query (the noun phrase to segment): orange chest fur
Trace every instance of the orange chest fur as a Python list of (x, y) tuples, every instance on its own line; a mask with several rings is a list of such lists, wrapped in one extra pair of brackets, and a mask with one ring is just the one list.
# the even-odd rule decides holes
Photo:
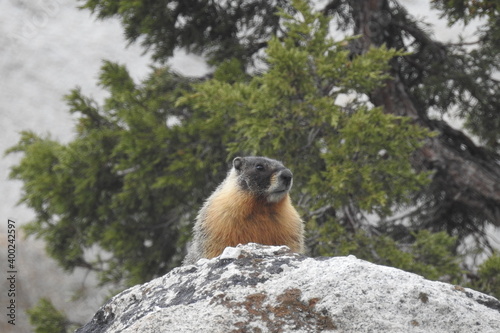
[(219, 255), (225, 247), (252, 242), (267, 245), (286, 245), (293, 247), (297, 242), (297, 238), (300, 233), (301, 224), (299, 215), (291, 204), (288, 196), (278, 203), (269, 203), (256, 198), (241, 191), (232, 191), (226, 193), (222, 192), (211, 201), (211, 205), (207, 209), (204, 227), (208, 234), (209, 246), (206, 250), (209, 258)]

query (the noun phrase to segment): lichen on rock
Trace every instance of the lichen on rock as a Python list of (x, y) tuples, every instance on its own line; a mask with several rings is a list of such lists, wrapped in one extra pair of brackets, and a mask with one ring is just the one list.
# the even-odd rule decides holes
[(99, 310), (91, 321), (77, 331), (78, 333), (101, 332), (242, 332), (423, 332), (469, 332), (500, 333), (500, 302), (494, 298), (469, 289), (440, 282), (426, 280), (420, 276), (393, 268), (372, 264), (354, 257), (310, 258), (293, 253), (287, 247), (246, 244), (227, 250), (222, 256), (209, 260), (201, 260), (196, 264), (177, 268), (162, 277), (126, 290), (112, 298)]

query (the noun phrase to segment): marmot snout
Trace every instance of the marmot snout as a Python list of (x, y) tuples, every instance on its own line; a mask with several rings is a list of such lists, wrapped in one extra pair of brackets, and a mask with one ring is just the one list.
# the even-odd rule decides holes
[(298, 213), (291, 203), (289, 192), (293, 184), (293, 173), (280, 162), (266, 157), (236, 157), (233, 161), (233, 166), (226, 178), (206, 201), (198, 214), (193, 231), (194, 237), (184, 264), (194, 263), (201, 258), (210, 258), (220, 255), (225, 247), (252, 242), (268, 245), (286, 245), (296, 252), (303, 252), (303, 224)]

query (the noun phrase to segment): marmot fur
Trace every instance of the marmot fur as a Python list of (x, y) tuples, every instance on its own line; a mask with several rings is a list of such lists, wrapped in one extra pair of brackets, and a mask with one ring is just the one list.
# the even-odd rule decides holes
[(267, 245), (285, 245), (295, 252), (303, 252), (303, 224), (298, 213), (291, 203), (289, 192), (292, 186), (293, 178), (292, 172), (283, 166), (281, 162), (264, 157), (236, 157), (233, 161), (233, 165), (226, 178), (206, 201), (198, 214), (193, 230), (193, 241), (183, 264), (191, 264), (202, 258), (212, 258), (221, 254), (226, 247), (252, 242)]

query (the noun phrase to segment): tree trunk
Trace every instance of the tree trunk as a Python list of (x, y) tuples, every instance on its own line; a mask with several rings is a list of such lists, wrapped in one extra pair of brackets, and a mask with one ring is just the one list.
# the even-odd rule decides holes
[[(419, 224), (423, 227), (439, 230), (444, 230), (462, 236), (481, 231), (489, 223), (500, 227), (500, 168), (498, 157), (473, 143), (463, 132), (452, 128), (444, 122), (429, 119), (426, 107), (418, 107), (401, 77), (401, 58), (393, 63), (392, 78), (370, 96), (371, 102), (378, 106), (382, 106), (387, 113), (410, 117), (418, 124), (439, 134), (428, 139), (423, 147), (415, 154), (414, 163), (415, 170), (433, 170), (432, 183), (420, 199), (422, 203)], [(380, 46), (384, 44), (391, 48), (404, 46), (402, 30), (412, 34), (412, 38), (426, 38), (420, 43), (434, 43), (434, 47), (446, 53), (446, 48), (438, 42), (433, 41), (421, 30), (415, 35), (415, 26), (405, 26), (405, 22), (397, 21), (395, 14), (400, 19), (404, 10), (395, 3), (387, 0), (350, 0), (355, 26), (355, 33), (362, 36), (356, 43), (356, 52), (366, 52), (370, 46)]]

